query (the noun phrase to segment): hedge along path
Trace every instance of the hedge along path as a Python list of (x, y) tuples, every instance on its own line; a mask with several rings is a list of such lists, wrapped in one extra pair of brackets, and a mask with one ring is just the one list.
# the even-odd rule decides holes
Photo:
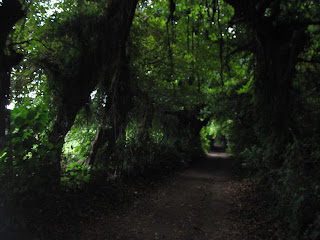
[(80, 239), (87, 240), (94, 239), (113, 240), (119, 239), (124, 240), (181, 239), (207, 240), (212, 239), (222, 240), (233, 239), (241, 239), (238, 233), (233, 230), (236, 223), (230, 215), (234, 190), (233, 186), (237, 180), (233, 178), (231, 173), (232, 161), (228, 154), (223, 152), (209, 153), (207, 158), (196, 163), (191, 168), (180, 174), (172, 181), (162, 186), (150, 196), (140, 199), (127, 210), (120, 214), (113, 214), (109, 215), (104, 218), (96, 219), (94, 224), (87, 228)]

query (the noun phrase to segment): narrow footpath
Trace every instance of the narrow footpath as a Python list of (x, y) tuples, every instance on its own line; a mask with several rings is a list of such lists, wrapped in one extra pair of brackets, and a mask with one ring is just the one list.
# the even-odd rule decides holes
[(114, 214), (105, 218), (97, 219), (81, 236), (81, 240), (88, 240), (92, 239), (99, 240), (155, 240), (159, 239), (180, 240), (230, 240), (242, 239), (234, 229), (233, 225), (236, 224), (230, 216), (230, 211), (232, 207), (233, 191), (233, 186), (237, 180), (233, 178), (231, 173), (232, 161), (225, 152), (217, 152), (215, 153), (210, 153), (207, 158), (195, 164), (189, 169), (181, 174), (172, 181), (162, 186), (150, 196), (136, 201), (129, 211), (125, 211), (120, 214)]

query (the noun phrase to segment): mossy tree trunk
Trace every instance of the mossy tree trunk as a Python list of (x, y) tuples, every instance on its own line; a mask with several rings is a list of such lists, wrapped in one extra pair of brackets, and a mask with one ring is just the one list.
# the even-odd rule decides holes
[[(102, 28), (103, 32), (94, 34), (102, 34), (99, 38), (98, 45), (93, 51), (85, 47), (82, 48), (81, 56), (81, 60), (79, 64), (77, 73), (67, 79), (63, 76), (61, 76), (62, 72), (58, 72), (50, 71), (54, 79), (59, 79), (62, 84), (60, 95), (61, 102), (58, 108), (58, 113), (57, 118), (54, 124), (53, 129), (49, 135), (49, 142), (54, 145), (54, 154), (48, 157), (54, 157), (48, 161), (53, 161), (54, 169), (54, 175), (57, 181), (60, 182), (60, 158), (65, 136), (68, 132), (74, 123), (75, 118), (79, 111), (88, 101), (92, 92), (99, 82), (107, 91), (108, 96), (118, 97), (119, 75), (126, 74), (121, 64), (127, 65), (127, 62), (123, 63), (124, 45), (125, 47), (130, 30), (133, 18), (138, 0), (110, 0), (106, 11)], [(105, 135), (102, 133), (99, 138)]]
[[(103, 166), (107, 167), (111, 156), (113, 155), (117, 141), (124, 138), (125, 134), (125, 130), (127, 123), (128, 114), (131, 108), (132, 93), (130, 72), (128, 59), (126, 55), (126, 37), (122, 39), (122, 44), (120, 43), (118, 55), (114, 60), (112, 70), (108, 72), (103, 82), (102, 86), (107, 98), (106, 106), (104, 108), (103, 118), (100, 125), (95, 139), (92, 145), (91, 155), (86, 159), (86, 164), (91, 165), (95, 164), (96, 158), (100, 158)], [(106, 148), (97, 156), (98, 150), (107, 144)]]
[[(92, 143), (92, 148), (90, 156), (86, 160), (86, 165), (93, 165), (97, 163), (96, 160), (98, 158), (102, 161), (98, 162), (107, 168), (110, 159), (114, 152), (117, 141), (124, 138), (125, 134), (125, 128), (127, 124), (128, 113), (131, 108), (132, 93), (130, 79), (129, 69), (126, 55), (125, 54), (125, 45), (120, 53), (118, 61), (113, 71), (112, 70), (113, 75), (109, 76), (112, 81), (108, 82), (103, 86), (107, 96), (107, 102), (104, 109), (103, 118), (97, 132), (95, 140)], [(107, 146), (104, 149), (103, 146)], [(97, 155), (99, 150), (99, 156)]]
[[(251, 42), (249, 50), (255, 54), (256, 60), (254, 95), (256, 108), (255, 112), (259, 121), (261, 132), (268, 141), (276, 140), (280, 151), (289, 140), (290, 136), (290, 129), (293, 123), (291, 117), (293, 100), (292, 91), (292, 82), (299, 54), (301, 53), (307, 41), (307, 37), (305, 33), (307, 25), (292, 19), (281, 19), (281, 1), (277, 0), (256, 1), (252, 0), (242, 0), (238, 1), (232, 0), (226, 0), (226, 2), (232, 5), (236, 11), (231, 22), (235, 24), (239, 27), (244, 27), (247, 34), (247, 39)], [(282, 164), (281, 161), (275, 164)], [(276, 155), (280, 156), (280, 152)], [(270, 137), (275, 138), (271, 140)]]

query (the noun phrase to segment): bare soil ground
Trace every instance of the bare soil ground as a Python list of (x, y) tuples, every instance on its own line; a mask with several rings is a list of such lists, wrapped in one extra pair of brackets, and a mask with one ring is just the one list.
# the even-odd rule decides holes
[(236, 240), (246, 239), (243, 229), (239, 229), (239, 219), (235, 209), (234, 197), (241, 180), (235, 178), (232, 174), (232, 159), (224, 152), (209, 153), (207, 158), (196, 163), (191, 168), (180, 174), (173, 180), (165, 184), (147, 196), (138, 199), (127, 209), (103, 215), (91, 220), (89, 224), (80, 236), (80, 240), (155, 240), (159, 239), (182, 240)]
[(224, 152), (217, 151), (210, 154), (204, 159), (194, 163), (190, 168), (182, 172), (172, 172), (173, 176), (169, 175), (158, 180), (152, 181), (145, 178), (134, 178), (135, 182), (127, 184), (122, 183), (110, 185), (94, 185), (82, 193), (72, 192), (62, 198), (53, 199), (55, 208), (49, 206), (34, 218), (29, 227), (34, 235), (26, 234), (28, 232), (6, 233), (0, 233), (0, 240), (119, 240), (157, 240), (161, 239), (174, 240), (287, 240), (294, 239), (286, 233), (288, 228), (276, 216), (273, 204), (277, 201), (273, 201), (267, 184), (251, 179), (243, 179), (235, 175), (232, 170), (233, 160)]

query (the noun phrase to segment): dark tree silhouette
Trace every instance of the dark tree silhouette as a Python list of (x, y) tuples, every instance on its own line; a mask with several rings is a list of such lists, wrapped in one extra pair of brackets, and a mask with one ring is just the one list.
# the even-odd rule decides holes
[(6, 130), (8, 126), (7, 120), (8, 114), (5, 106), (9, 104), (10, 86), (10, 74), (11, 68), (20, 62), (21, 56), (14, 51), (11, 47), (7, 45), (7, 41), (10, 34), (13, 30), (13, 27), (19, 19), (23, 18), (24, 14), (22, 6), (18, 0), (4, 0), (0, 8), (0, 152), (5, 148), (6, 144)]

